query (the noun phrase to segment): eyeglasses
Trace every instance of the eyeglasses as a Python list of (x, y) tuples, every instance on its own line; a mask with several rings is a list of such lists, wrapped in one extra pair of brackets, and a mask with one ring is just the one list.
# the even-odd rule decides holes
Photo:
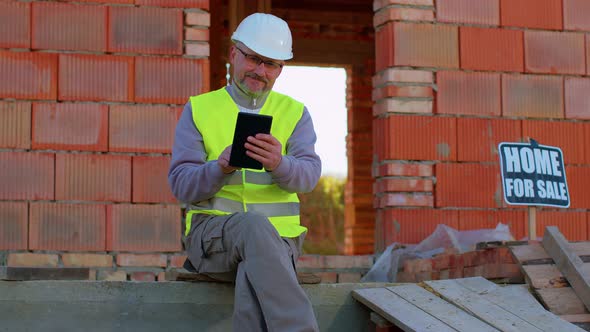
[(259, 66), (262, 62), (266, 66), (264, 67), (271, 71), (276, 71), (282, 68), (283, 64), (268, 60), (264, 60), (259, 57), (255, 55), (246, 53), (238, 47), (236, 46), (235, 48), (240, 51), (247, 61), (253, 65)]

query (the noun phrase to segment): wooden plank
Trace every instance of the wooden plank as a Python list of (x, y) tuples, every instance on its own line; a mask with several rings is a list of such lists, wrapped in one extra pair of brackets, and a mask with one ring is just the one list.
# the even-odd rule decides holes
[(532, 295), (529, 293), (519, 293), (511, 292), (511, 289), (505, 289), (481, 277), (456, 279), (455, 282), (464, 287), (478, 294), (489, 301), (508, 310), (522, 319), (541, 330), (554, 332), (553, 331), (581, 332), (584, 331), (544, 309), (539, 304), (531, 306)]
[(590, 308), (590, 275), (584, 272), (583, 262), (570, 247), (568, 242), (555, 226), (546, 227), (542, 243), (544, 248), (553, 259), (559, 269), (566, 278), (578, 296), (586, 306), (586, 308)]
[[(552, 264), (553, 260), (540, 243), (535, 243), (527, 245), (510, 246), (512, 254), (519, 263), (524, 265), (533, 264)], [(590, 242), (586, 241), (584, 242), (576, 242), (570, 243), (572, 250), (585, 262), (590, 262)]]
[(359, 301), (391, 322), (406, 332), (423, 331), (456, 331), (441, 321), (432, 316), (385, 288), (372, 288), (368, 289), (359, 289), (352, 291), (352, 297)]
[(585, 306), (571, 287), (565, 287), (563, 288), (549, 288), (537, 289), (536, 292), (539, 296), (540, 300), (547, 309), (557, 315), (574, 314), (581, 314), (588, 313)]
[(575, 315), (564, 315), (558, 316), (561, 318), (569, 322), (574, 323), (589, 323), (590, 321), (590, 314), (577, 314)]
[(532, 307), (536, 307), (542, 310), (547, 310), (543, 306), (535, 297), (532, 293), (528, 285), (522, 284), (520, 285), (507, 285), (501, 287), (503, 291), (516, 296), (519, 296), (522, 303)]
[(438, 281), (425, 281), (425, 283), (442, 296), (446, 300), (456, 305), (475, 316), (502, 331), (519, 332), (531, 331), (532, 332), (543, 331), (512, 313), (508, 310), (491, 302), (479, 295), (458, 284), (455, 280), (440, 280)]
[(437, 318), (458, 331), (463, 331), (467, 332), (476, 331), (480, 332), (487, 331), (498, 331), (497, 329), (467, 313), (455, 306), (443, 300), (425, 289), (414, 284), (407, 284), (398, 286), (388, 287), (388, 289), (427, 313)]
[(568, 287), (570, 286), (567, 280), (559, 270), (554, 264), (545, 264), (541, 265), (528, 265), (522, 266), (527, 284), (529, 284), (532, 288), (536, 289), (543, 288), (557, 288)]

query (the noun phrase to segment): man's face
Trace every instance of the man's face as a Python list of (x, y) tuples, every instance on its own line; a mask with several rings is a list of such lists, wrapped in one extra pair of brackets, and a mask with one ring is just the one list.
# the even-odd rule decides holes
[(271, 90), (275, 82), (282, 70), (283, 61), (279, 61), (260, 56), (241, 43), (237, 43), (232, 46), (230, 53), (230, 60), (233, 66), (233, 80), (238, 87), (249, 96), (256, 98)]

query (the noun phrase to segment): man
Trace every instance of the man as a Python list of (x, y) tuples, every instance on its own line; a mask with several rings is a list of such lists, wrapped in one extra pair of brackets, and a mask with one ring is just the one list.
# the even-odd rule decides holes
[[(295, 263), (300, 253), (306, 229), (299, 224), (299, 204), (297, 192), (310, 192), (316, 185), (321, 173), (321, 162), (314, 149), (316, 138), (311, 118), (304, 105), (287, 96), (271, 91), (286, 61), (292, 58), (292, 42), (291, 33), (286, 22), (274, 15), (255, 13), (244, 19), (233, 34), (229, 58), (233, 68), (232, 84), (219, 90), (189, 98), (177, 126), (168, 178), (172, 191), (177, 198), (188, 205), (184, 237), (188, 259), (185, 267), (220, 280), (235, 281), (233, 324), (235, 331), (319, 331), (310, 301), (298, 283), (295, 270)], [(247, 137), (247, 155), (263, 164), (263, 170), (241, 169), (228, 165), (237, 112), (250, 112), (274, 116), (271, 133)]]

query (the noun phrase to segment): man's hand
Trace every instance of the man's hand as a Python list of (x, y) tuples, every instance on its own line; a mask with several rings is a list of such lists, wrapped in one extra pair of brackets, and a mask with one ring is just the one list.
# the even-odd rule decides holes
[(268, 171), (272, 171), (279, 166), (282, 159), (282, 145), (276, 138), (269, 134), (262, 134), (260, 133), (255, 136), (249, 136), (245, 145), (246, 150), (247, 148), (246, 154), (250, 157), (262, 163), (263, 167)]
[(228, 174), (233, 172), (239, 169), (240, 168), (233, 167), (229, 165), (229, 161), (231, 152), (232, 145), (228, 145), (220, 155), (217, 161), (223, 173)]

